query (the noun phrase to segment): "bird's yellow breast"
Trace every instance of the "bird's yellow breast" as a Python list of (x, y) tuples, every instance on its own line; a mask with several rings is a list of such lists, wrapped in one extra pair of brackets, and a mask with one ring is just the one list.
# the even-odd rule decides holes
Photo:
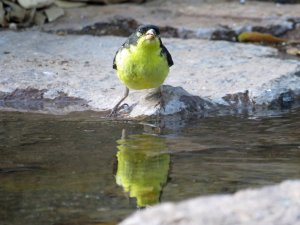
[(138, 90), (143, 89), (156, 88), (160, 86), (164, 81), (168, 74), (169, 68), (166, 57), (161, 54), (161, 49), (158, 41), (153, 43), (132, 45), (128, 48), (123, 48), (116, 56), (117, 73), (119, 78), (128, 88)]

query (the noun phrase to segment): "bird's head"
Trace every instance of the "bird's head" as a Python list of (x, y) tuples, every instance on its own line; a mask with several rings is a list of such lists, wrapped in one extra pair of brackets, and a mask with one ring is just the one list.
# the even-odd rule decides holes
[(148, 46), (155, 46), (160, 45), (160, 39), (159, 35), (160, 35), (159, 29), (157, 26), (153, 25), (142, 25), (138, 27), (135, 34), (137, 38), (137, 45)]

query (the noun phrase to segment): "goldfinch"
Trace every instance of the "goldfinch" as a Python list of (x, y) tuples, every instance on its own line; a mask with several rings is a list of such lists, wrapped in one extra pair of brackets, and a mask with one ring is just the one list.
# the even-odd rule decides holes
[(113, 69), (115, 69), (120, 80), (126, 87), (124, 95), (119, 102), (115, 105), (110, 114), (110, 116), (115, 116), (119, 109), (120, 104), (125, 100), (129, 93), (129, 89), (138, 90), (156, 88), (160, 87), (165, 80), (169, 72), (169, 68), (174, 64), (171, 56), (168, 50), (162, 43), (160, 36), (160, 32), (158, 27), (154, 25), (141, 25), (136, 30), (125, 42), (118, 50), (115, 55), (113, 62)]

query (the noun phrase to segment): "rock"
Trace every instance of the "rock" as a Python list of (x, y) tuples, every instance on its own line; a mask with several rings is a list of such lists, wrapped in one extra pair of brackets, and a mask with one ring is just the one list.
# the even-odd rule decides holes
[[(152, 23), (157, 25), (162, 28), (162, 36), (167, 37), (173, 37), (188, 38), (234, 40), (236, 34), (246, 31), (253, 31), (266, 32), (276, 36), (291, 32), (295, 27), (299, 15), (300, 5), (277, 5), (272, 2), (253, 2), (249, 1), (246, 5), (237, 4), (237, 1), (229, 2), (219, 1), (217, 2), (189, 1), (189, 4), (179, 1), (169, 1), (156, 0), (148, 1), (142, 5), (127, 4), (107, 5), (99, 7), (89, 6), (82, 9), (70, 9), (65, 13), (69, 16), (62, 21), (45, 26), (44, 29), (51, 32), (64, 30), (73, 33), (82, 33), (82, 30), (95, 24), (107, 23), (115, 16), (131, 19), (134, 18), (138, 24)], [(85, 18), (83, 22), (82, 18)]]
[(34, 24), (35, 24), (39, 26), (43, 25), (46, 21), (47, 19), (46, 15), (42, 12), (36, 12), (34, 16), (34, 20), (33, 18)]
[(9, 24), (8, 28), (12, 30), (17, 30), (17, 24), (15, 23), (9, 23)]
[(146, 0), (102, 0), (105, 2), (103, 3), (110, 4), (114, 4), (126, 2), (141, 3), (145, 1)]
[(161, 107), (159, 104), (160, 99), (157, 94), (155, 89), (153, 94), (153, 89), (148, 91), (146, 90), (143, 95), (139, 98), (137, 103), (135, 103), (130, 111), (130, 117), (146, 116), (157, 115), (155, 114), (169, 115), (176, 114), (180, 113), (182, 117), (187, 117), (194, 114), (214, 111), (218, 109), (216, 105), (211, 102), (200, 97), (189, 93), (181, 87), (176, 87), (168, 85), (163, 85), (161, 89), (163, 95), (162, 97), (165, 105)]
[(116, 4), (128, 2), (138, 3), (142, 3), (146, 0), (71, 0), (69, 1), (82, 2), (88, 2), (97, 3), (112, 4)]
[(25, 10), (17, 4), (10, 1), (4, 0), (3, 3), (5, 3), (9, 8), (8, 12), (7, 13), (6, 18), (9, 18), (9, 21), (12, 22), (23, 22), (25, 20), (26, 16), (26, 10)]
[(50, 7), (46, 9), (45, 8), (45, 13), (49, 22), (51, 22), (55, 20), (64, 15), (64, 10), (61, 8), (59, 7), (54, 6)]
[(221, 28), (216, 30), (210, 35), (210, 39), (213, 40), (221, 40), (232, 41), (236, 41), (237, 37), (237, 35), (236, 31), (229, 29), (231, 28), (223, 27), (225, 28)]
[[(32, 7), (28, 5), (27, 9), (21, 6), (22, 1), (18, 4), (7, 0), (3, 0), (0, 5), (0, 26), (4, 27), (8, 27), (15, 30), (19, 28), (29, 27), (34, 24), (39, 26), (43, 25), (46, 21), (51, 22), (64, 15), (64, 11), (62, 8), (52, 5), (49, 7), (44, 7), (47, 5), (52, 3), (53, 1), (38, 2), (30, 1), (24, 1), (24, 4), (32, 3)], [(37, 9), (38, 7), (42, 7), (41, 9)]]
[(55, 2), (55, 6), (56, 5), (61, 8), (75, 8), (85, 6), (88, 4), (84, 2), (77, 2), (62, 0), (56, 0)]
[(18, 0), (19, 4), (26, 9), (36, 8), (40, 8), (51, 5), (55, 0)]
[[(158, 113), (165, 115), (179, 114), (185, 117), (197, 114), (222, 113), (267, 113), (270, 106), (272, 110), (290, 107), (296, 107), (300, 105), (300, 62), (295, 60), (280, 59), (276, 49), (249, 44), (236, 43), (221, 41), (166, 39), (162, 41), (170, 51), (175, 63), (163, 87), (164, 108), (158, 107), (159, 99), (151, 90), (137, 91), (130, 91), (129, 96), (125, 101), (129, 106), (119, 115), (133, 117), (154, 115)], [(2, 31), (0, 38), (0, 91), (6, 96), (18, 89), (23, 90), (30, 88), (43, 91), (42, 97), (39, 101), (49, 101), (49, 96), (53, 96), (53, 93), (62, 93), (71, 99), (80, 99), (85, 102), (82, 106), (77, 106), (76, 110), (92, 109), (98, 111), (105, 111), (110, 110), (122, 96), (124, 87), (118, 79), (112, 67), (112, 63), (115, 52), (124, 41), (124, 38), (108, 36), (99, 37), (85, 36), (60, 36), (32, 31), (13, 33), (15, 32)], [(76, 109), (67, 107), (54, 109), (39, 107), (38, 111), (65, 113)], [(5, 98), (0, 96), (1, 108), (10, 108), (14, 105), (23, 105), (21, 104), (9, 104)], [(35, 110), (25, 106), (17, 110)], [(27, 101), (37, 101), (32, 98)]]
[(294, 28), (294, 22), (289, 20), (285, 21), (279, 20), (270, 20), (270, 22), (264, 26), (253, 26), (251, 27), (251, 31), (271, 34), (275, 36), (280, 36), (285, 34), (289, 31), (293, 30)]
[[(114, 17), (113, 19), (107, 22), (101, 22), (93, 24), (94, 25), (84, 27), (80, 33), (81, 34), (89, 34), (99, 36), (107, 35), (120, 36), (128, 36), (134, 32), (136, 28), (139, 24), (133, 19), (130, 19), (122, 17)], [(71, 31), (66, 31), (69, 32), (73, 32)]]
[[(57, 92), (53, 93), (52, 91), (34, 89), (32, 88), (25, 89), (17, 89), (11, 93), (6, 93), (0, 92), (0, 108), (4, 107), (5, 108), (10, 108), (11, 110), (28, 111), (36, 111), (47, 112), (53, 114), (60, 114), (65, 111), (69, 112), (72, 111), (82, 111), (83, 109), (88, 110), (87, 103), (85, 100), (78, 98), (70, 97), (66, 94), (62, 92)], [(5, 99), (4, 101), (1, 99)]]
[(259, 189), (253, 189), (243, 190), (231, 195), (220, 195), (196, 198), (178, 203), (165, 203), (137, 212), (119, 224), (120, 225), (205, 225), (226, 225), (230, 224), (241, 225), (250, 225), (248, 224), (264, 225), (281, 224), (279, 225), (300, 224), (300, 180), (286, 181), (280, 184)]
[(4, 27), (6, 23), (5, 16), (5, 12), (3, 7), (3, 3), (1, 1), (0, 4), (0, 26)]

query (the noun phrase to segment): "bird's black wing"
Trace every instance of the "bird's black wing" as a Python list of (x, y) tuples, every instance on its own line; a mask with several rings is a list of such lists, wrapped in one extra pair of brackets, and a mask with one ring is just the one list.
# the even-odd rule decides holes
[(124, 48), (129, 49), (130, 47), (130, 45), (136, 45), (137, 43), (138, 38), (134, 32), (133, 34), (129, 36), (129, 37), (122, 45), (118, 50), (115, 55), (113, 61), (113, 69), (117, 69), (116, 61), (116, 57), (118, 53), (122, 51)]
[(116, 53), (113, 60), (113, 69), (117, 70), (115, 69), (117, 69), (116, 61), (116, 57), (118, 53), (120, 50), (120, 48)]
[(125, 48), (127, 47), (124, 47), (128, 45), (127, 41), (128, 43), (128, 40), (124, 43), (123, 44), (118, 50), (115, 54), (113, 61), (113, 69), (117, 70), (116, 59), (117, 56), (119, 52), (120, 52)]
[(167, 58), (167, 61), (170, 68), (173, 64), (174, 66), (174, 63), (171, 55), (167, 49), (162, 43), (161, 45), (161, 49), (162, 47), (161, 54)]

